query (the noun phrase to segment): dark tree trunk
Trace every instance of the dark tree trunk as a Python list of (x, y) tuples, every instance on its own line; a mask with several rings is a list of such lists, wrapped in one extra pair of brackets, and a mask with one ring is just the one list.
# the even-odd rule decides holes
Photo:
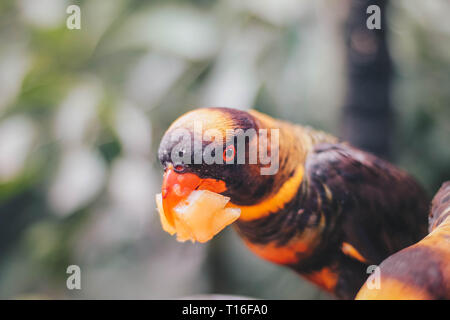
[[(342, 138), (356, 146), (385, 158), (389, 158), (393, 123), (390, 99), (390, 87), (392, 71), (392, 65), (387, 46), (387, 30), (386, 19), (387, 1), (351, 0), (349, 14), (345, 27), (346, 55), (348, 67), (348, 83), (345, 103), (343, 109), (343, 119), (341, 133)], [(367, 19), (371, 14), (365, 13), (369, 5), (378, 5), (381, 10), (381, 29), (368, 29), (366, 23)]]

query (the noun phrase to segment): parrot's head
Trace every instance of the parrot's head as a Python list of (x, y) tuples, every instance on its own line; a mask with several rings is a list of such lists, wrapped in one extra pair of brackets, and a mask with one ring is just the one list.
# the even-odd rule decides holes
[[(283, 138), (276, 124), (272, 123), (271, 118), (255, 112), (247, 112), (234, 109), (222, 108), (202, 108), (186, 113), (175, 121), (163, 136), (158, 153), (159, 159), (164, 169), (164, 176), (162, 186), (162, 206), (167, 222), (173, 226), (175, 222), (174, 208), (188, 198), (193, 191), (206, 190), (229, 198), (229, 206), (241, 208), (250, 208), (264, 201), (278, 185), (282, 185), (292, 172), (284, 170), (283, 165), (280, 161), (281, 151), (279, 141)], [(202, 208), (207, 213), (208, 207)]]

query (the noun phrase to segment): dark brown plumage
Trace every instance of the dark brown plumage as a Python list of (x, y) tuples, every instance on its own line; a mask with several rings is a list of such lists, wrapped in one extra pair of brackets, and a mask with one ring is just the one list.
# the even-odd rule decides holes
[[(258, 173), (263, 164), (205, 165), (185, 165), (180, 173), (190, 173), (202, 178), (216, 179), (225, 182), (226, 190), (220, 193), (230, 197), (233, 205), (241, 209), (241, 216), (234, 225), (239, 234), (252, 251), (266, 260), (287, 266), (339, 298), (353, 299), (368, 276), (366, 270), (369, 265), (377, 264), (390, 255), (420, 240), (427, 233), (427, 212), (428, 200), (425, 193), (412, 177), (389, 163), (370, 154), (357, 149), (323, 132), (277, 120), (254, 111), (247, 112), (223, 108), (208, 108), (195, 110), (179, 118), (173, 126), (178, 127), (192, 128), (192, 121), (196, 119), (203, 122), (203, 129), (214, 128), (222, 130), (243, 128), (266, 129), (279, 129), (279, 171), (274, 175), (263, 176)], [(162, 140), (159, 152), (161, 162), (165, 167), (171, 162), (170, 151), (175, 143), (169, 139), (172, 126)], [(248, 145), (259, 142), (257, 136), (246, 141)]]
[[(369, 265), (380, 263), (383, 259), (423, 237), (426, 233), (426, 220), (427, 202), (422, 189), (404, 172), (394, 167), (387, 162), (345, 144), (332, 144), (322, 143), (315, 146), (312, 151), (306, 158), (306, 174), (297, 196), (280, 211), (267, 217), (248, 222), (239, 220), (235, 225), (242, 236), (253, 244), (263, 244), (272, 243), (280, 248), (292, 239), (312, 230), (316, 233), (313, 243), (309, 243), (303, 258), (288, 263), (291, 268), (342, 298), (353, 298), (368, 275), (366, 270)], [(359, 257), (342, 249), (345, 242), (359, 252)], [(325, 220), (323, 230), (320, 226), (321, 219)]]

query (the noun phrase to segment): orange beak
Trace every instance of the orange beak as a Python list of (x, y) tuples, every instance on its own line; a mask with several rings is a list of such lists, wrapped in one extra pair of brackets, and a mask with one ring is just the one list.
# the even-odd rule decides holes
[(193, 190), (207, 190), (218, 193), (224, 192), (226, 189), (225, 181), (206, 178), (208, 179), (203, 179), (192, 173), (178, 173), (174, 170), (173, 165), (169, 164), (164, 174), (162, 188), (162, 201), (164, 214), (169, 224), (173, 227), (175, 226), (175, 222), (173, 210), (179, 203), (187, 199)]

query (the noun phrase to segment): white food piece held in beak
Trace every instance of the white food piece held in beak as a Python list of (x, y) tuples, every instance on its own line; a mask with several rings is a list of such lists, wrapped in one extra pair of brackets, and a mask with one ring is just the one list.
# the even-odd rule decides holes
[(175, 228), (168, 223), (163, 212), (162, 205), (162, 199), (160, 193), (156, 197), (157, 204), (162, 226), (164, 230), (172, 235), (177, 232), (177, 240), (183, 242), (187, 240), (202, 242), (206, 242), (213, 238), (219, 232), (239, 218), (241, 211), (239, 208), (227, 208), (226, 206), (231, 198), (206, 190), (199, 191), (193, 191), (186, 200), (181, 202), (174, 208), (175, 224)]

